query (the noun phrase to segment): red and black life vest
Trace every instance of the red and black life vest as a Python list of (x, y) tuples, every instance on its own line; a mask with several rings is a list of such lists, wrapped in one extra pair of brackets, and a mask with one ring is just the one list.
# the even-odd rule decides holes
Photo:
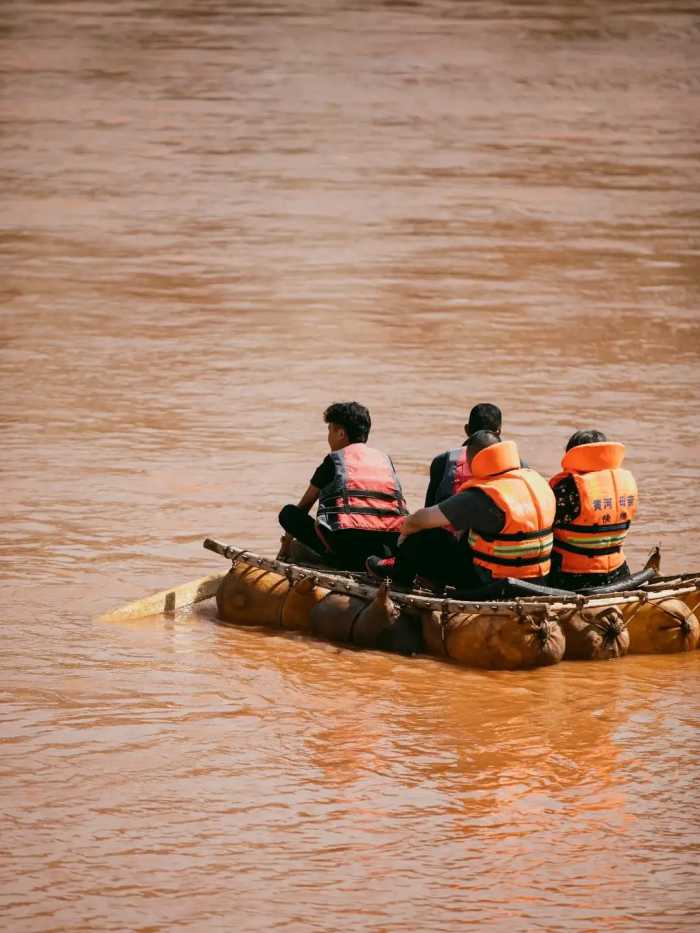
[(386, 454), (363, 443), (354, 443), (330, 454), (335, 466), (334, 480), (321, 489), (316, 522), (332, 531), (342, 529), (354, 529), (376, 531), (398, 531), (408, 513), (399, 478), (390, 459)]
[(605, 442), (579, 445), (566, 453), (562, 461), (563, 471), (550, 479), (552, 488), (569, 476), (574, 481), (580, 499), (580, 514), (567, 524), (554, 524), (554, 549), (561, 557), (561, 571), (567, 573), (610, 573), (622, 565), (625, 560), (622, 544), (637, 509), (638, 493), (633, 474), (621, 467), (624, 457), (624, 446), (618, 443)]
[(477, 488), (485, 492), (505, 514), (505, 526), (497, 535), (489, 535), (471, 528), (468, 539), (474, 563), (487, 569), (494, 578), (513, 577), (522, 579), (545, 576), (549, 571), (553, 540), (552, 529), (556, 506), (555, 498), (546, 480), (532, 469), (522, 468), (516, 444), (512, 440), (495, 444), (482, 450), (473, 458), (471, 466), (473, 477), (462, 485), (459, 491)]
[(441, 502), (454, 495), (458, 490), (472, 475), (467, 459), (466, 445), (454, 449), (447, 451), (446, 461), (444, 471), (436, 490), (434, 504)]

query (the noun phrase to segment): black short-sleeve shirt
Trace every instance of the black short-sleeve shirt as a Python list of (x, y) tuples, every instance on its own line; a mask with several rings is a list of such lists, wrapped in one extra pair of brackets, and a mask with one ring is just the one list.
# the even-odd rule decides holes
[(479, 489), (468, 489), (439, 503), (438, 508), (458, 531), (466, 531), (472, 528), (479, 532), (490, 534), (497, 534), (504, 529), (506, 518), (505, 513), (491, 498), (487, 493)]
[(310, 484), (320, 489), (332, 482), (335, 476), (335, 463), (330, 455), (326, 455), (322, 463), (318, 466), (310, 480)]
[(429, 484), (426, 491), (425, 502), (425, 507), (430, 507), (436, 504), (437, 491), (447, 466), (449, 450), (433, 458), (431, 463)]

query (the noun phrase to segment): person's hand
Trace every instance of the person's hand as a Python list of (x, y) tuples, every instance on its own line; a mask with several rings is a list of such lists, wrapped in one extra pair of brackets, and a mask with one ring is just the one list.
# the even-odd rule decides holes
[(407, 537), (412, 533), (409, 521), (410, 516), (408, 516), (403, 519), (403, 521), (399, 529), (399, 537), (397, 541), (397, 547), (404, 543)]

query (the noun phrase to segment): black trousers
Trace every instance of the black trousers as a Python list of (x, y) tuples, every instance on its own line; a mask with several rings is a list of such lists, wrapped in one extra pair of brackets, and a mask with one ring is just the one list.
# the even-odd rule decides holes
[(404, 585), (410, 585), (416, 575), (424, 577), (435, 583), (465, 589), (478, 587), (491, 578), (485, 569), (482, 575), (474, 566), (469, 548), (464, 540), (458, 540), (454, 535), (442, 528), (433, 528), (418, 532), (409, 536), (396, 550), (396, 561), (392, 575), (395, 581)]
[(284, 530), (302, 543), (340, 569), (363, 571), (366, 558), (372, 555), (387, 556), (395, 552), (399, 532), (386, 532), (355, 529), (343, 529), (331, 532), (323, 528), (321, 538), (316, 530), (316, 523), (310, 515), (294, 505), (284, 505), (279, 514), (279, 521)]

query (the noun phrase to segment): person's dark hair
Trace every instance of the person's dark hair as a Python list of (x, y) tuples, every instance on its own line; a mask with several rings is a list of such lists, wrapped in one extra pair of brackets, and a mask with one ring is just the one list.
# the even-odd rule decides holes
[(572, 435), (567, 443), (566, 448), (567, 452), (574, 447), (586, 444), (607, 442), (607, 436), (602, 432), (595, 429), (586, 429), (577, 431)]
[(365, 443), (369, 435), (371, 424), (370, 414), (367, 408), (356, 402), (338, 402), (331, 405), (325, 410), (323, 415), (325, 423), (337, 424), (345, 429), (350, 443)]
[(470, 412), (467, 424), (465, 426), (465, 432), (469, 436), (479, 431), (488, 431), (500, 435), (502, 420), (502, 414), (500, 409), (495, 405), (488, 403), (479, 403), (472, 408)]
[(500, 436), (494, 432), (486, 430), (480, 430), (470, 436), (467, 446), (467, 457), (470, 462), (481, 450), (501, 442)]

